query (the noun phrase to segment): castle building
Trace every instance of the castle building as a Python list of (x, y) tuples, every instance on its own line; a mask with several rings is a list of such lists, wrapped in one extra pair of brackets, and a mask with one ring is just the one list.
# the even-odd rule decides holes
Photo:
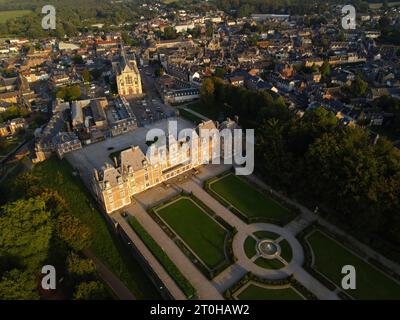
[[(180, 139), (176, 139), (173, 135), (169, 134), (166, 138), (167, 142), (165, 148), (156, 146), (154, 144), (149, 147), (152, 150), (145, 155), (139, 147), (135, 146), (121, 152), (119, 160), (115, 159), (115, 166), (107, 165), (99, 171), (95, 170), (93, 184), (95, 194), (107, 213), (120, 209), (131, 203), (131, 197), (156, 185), (210, 161), (215, 158), (220, 157), (220, 145), (215, 138), (219, 132), (214, 122), (210, 120), (198, 125), (190, 138)], [(151, 155), (150, 160), (148, 155)]]
[(126, 55), (125, 51), (122, 48), (122, 52), (118, 62), (113, 63), (113, 67), (116, 78), (118, 93), (121, 96), (133, 96), (142, 94), (142, 90), (141, 77), (135, 60), (129, 60)]

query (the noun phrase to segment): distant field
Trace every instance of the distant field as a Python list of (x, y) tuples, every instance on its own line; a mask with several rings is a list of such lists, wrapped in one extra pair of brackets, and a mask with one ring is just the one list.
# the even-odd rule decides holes
[(24, 16), (29, 14), (33, 11), (27, 10), (13, 10), (9, 11), (0, 11), (0, 23), (3, 23), (10, 19), (11, 19)]

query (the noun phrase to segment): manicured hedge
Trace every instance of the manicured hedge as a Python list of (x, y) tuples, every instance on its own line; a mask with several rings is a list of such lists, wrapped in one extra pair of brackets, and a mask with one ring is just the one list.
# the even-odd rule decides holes
[(246, 223), (248, 224), (257, 223), (266, 223), (275, 224), (281, 226), (288, 224), (295, 216), (300, 214), (300, 210), (296, 207), (289, 203), (288, 203), (281, 198), (272, 193), (270, 193), (249, 181), (248, 182), (257, 190), (278, 203), (282, 206), (290, 210), (291, 214), (285, 218), (281, 218), (277, 219), (265, 217), (249, 217), (247, 216), (237, 209), (211, 189), (210, 185), (217, 180), (231, 173), (233, 170), (229, 170), (207, 180), (204, 185), (204, 190), (208, 193), (222, 205), (230, 210), (234, 214)]
[(257, 276), (249, 272), (248, 272), (237, 282), (231, 287), (226, 290), (223, 295), (224, 295), (225, 299), (231, 300), (234, 299), (234, 294), (241, 288), (250, 281), (266, 285), (273, 286), (279, 286), (290, 285), (295, 289), (308, 300), (317, 300), (317, 297), (293, 277), (292, 275), (282, 279), (264, 279)]
[(168, 256), (140, 224), (135, 217), (130, 216), (128, 219), (128, 222), (132, 228), (137, 234), (160, 263), (171, 277), (181, 289), (185, 295), (189, 299), (196, 297), (196, 290), (191, 284), (183, 275), (180, 271)]

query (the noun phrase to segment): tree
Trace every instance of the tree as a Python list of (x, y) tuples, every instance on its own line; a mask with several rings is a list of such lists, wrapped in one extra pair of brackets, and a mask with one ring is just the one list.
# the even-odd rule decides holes
[(81, 95), (81, 90), (79, 85), (70, 85), (72, 86), (67, 86), (59, 88), (56, 93), (56, 98), (62, 99), (68, 101), (73, 101), (78, 99)]
[(75, 55), (72, 59), (75, 64), (83, 64), (83, 60), (82, 56), (78, 55)]
[(0, 299), (34, 299), (38, 298), (37, 285), (37, 275), (40, 271), (42, 266), (49, 257), (50, 242), (53, 232), (53, 226), (50, 214), (45, 207), (45, 202), (38, 197), (26, 200), (23, 199), (4, 205), (0, 217), (0, 255), (2, 258), (2, 268), (0, 276)]
[(90, 74), (88, 69), (87, 68), (83, 68), (85, 69), (82, 72), (82, 76), (85, 83), (88, 83), (90, 80)]
[(368, 88), (368, 84), (366, 81), (362, 80), (360, 76), (356, 75), (355, 79), (351, 85), (351, 90), (353, 94), (355, 97), (359, 97), (364, 96), (365, 93)]
[(215, 77), (221, 78), (225, 75), (226, 71), (224, 67), (218, 67), (220, 66), (216, 67), (214, 74)]
[(97, 281), (90, 281), (88, 282), (83, 282), (78, 285), (75, 290), (74, 295), (74, 299), (77, 300), (104, 300), (108, 298), (109, 296), (104, 285), (101, 282)]
[(128, 32), (124, 31), (121, 33), (121, 37), (124, 44), (127, 45), (129, 44), (129, 36)]
[(67, 244), (71, 248), (76, 251), (80, 251), (90, 246), (91, 238), (90, 228), (84, 224), (77, 218), (69, 214), (60, 214), (57, 218), (56, 224), (56, 228), (57, 236)]
[(295, 119), (292, 123), (289, 130), (289, 149), (297, 155), (303, 155), (314, 141), (325, 133), (333, 132), (338, 128), (337, 120), (334, 113), (322, 107), (315, 109), (306, 111), (303, 117)]
[(22, 271), (17, 269), (14, 269), (5, 273), (0, 279), (0, 300), (35, 300), (39, 299), (39, 295), (37, 289), (37, 283), (35, 277), (32, 277), (32, 274), (26, 271)]
[(3, 212), (0, 216), (0, 248), (1, 252), (20, 257), (25, 265), (29, 268), (37, 269), (47, 257), (51, 239), (53, 232), (53, 227), (50, 212), (46, 210), (44, 201), (39, 197), (26, 200), (23, 199), (7, 204), (2, 207)]
[(172, 27), (168, 26), (169, 27), (165, 27), (164, 30), (162, 37), (167, 40), (175, 39), (177, 38), (177, 34), (175, 30)]
[(324, 61), (319, 70), (321, 74), (322, 78), (324, 78), (324, 79), (330, 76), (331, 74), (331, 69), (329, 63), (326, 61)]
[(72, 252), (67, 259), (67, 271), (69, 276), (74, 283), (78, 281), (87, 281), (94, 280), (96, 276), (96, 268), (92, 260), (88, 259), (84, 259), (80, 257), (76, 254)]
[(201, 98), (203, 102), (207, 104), (211, 104), (214, 100), (214, 93), (215, 89), (213, 79), (209, 78), (207, 78), (203, 80), (200, 90)]

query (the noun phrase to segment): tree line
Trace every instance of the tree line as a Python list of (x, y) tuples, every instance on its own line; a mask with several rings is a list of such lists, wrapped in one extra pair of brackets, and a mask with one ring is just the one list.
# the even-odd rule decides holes
[[(99, 278), (93, 261), (84, 257), (82, 251), (90, 246), (91, 240), (91, 233), (89, 227), (71, 214), (63, 198), (55, 191), (44, 188), (40, 186), (39, 172), (29, 171), (18, 176), (7, 190), (2, 190), (2, 201), (8, 201), (0, 207), (0, 299), (47, 299), (51, 298), (66, 299), (105, 299), (110, 297), (109, 293)], [(56, 268), (57, 282), (57, 291), (50, 293), (41, 288), (41, 270), (43, 265), (52, 265)]]

